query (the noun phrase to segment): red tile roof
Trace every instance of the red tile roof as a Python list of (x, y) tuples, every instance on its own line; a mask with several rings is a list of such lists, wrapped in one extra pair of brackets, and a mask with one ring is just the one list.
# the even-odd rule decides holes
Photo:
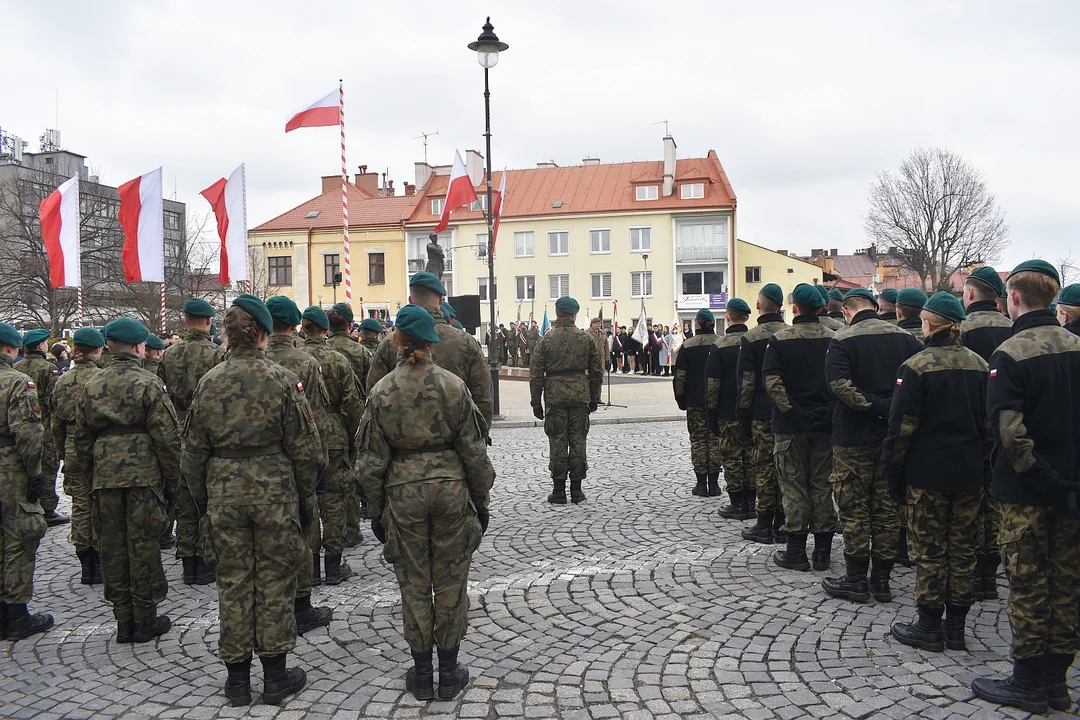
[[(251, 229), (256, 232), (269, 231), (286, 231), (341, 228), (342, 224), (341, 192), (339, 188), (335, 188)], [(350, 183), (348, 187), (350, 228), (392, 225), (399, 225), (409, 213), (411, 205), (417, 196), (372, 197)], [(308, 214), (315, 211), (319, 214), (313, 218), (307, 218)]]

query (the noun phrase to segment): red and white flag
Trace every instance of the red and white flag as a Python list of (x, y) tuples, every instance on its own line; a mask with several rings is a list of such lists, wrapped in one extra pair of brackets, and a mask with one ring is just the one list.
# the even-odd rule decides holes
[(200, 193), (211, 205), (215, 215), (220, 243), (220, 258), (219, 281), (223, 284), (248, 280), (245, 167), (242, 163), (227, 179), (222, 178)]
[(120, 200), (118, 218), (125, 235), (122, 258), (126, 282), (164, 282), (164, 259), (162, 170), (159, 168), (121, 185), (118, 189)]
[(343, 99), (342, 89), (340, 87), (296, 112), (287, 120), (285, 128), (286, 133), (301, 127), (321, 127), (338, 125), (341, 120), (341, 107)]
[(440, 233), (448, 227), (451, 210), (478, 201), (477, 195), (459, 152), (455, 151), (455, 158), (439, 222), (434, 229), (434, 233)]
[(507, 171), (504, 167), (501, 178), (500, 187), (493, 200), (493, 214), (494, 214), (491, 250), (493, 254), (497, 240), (499, 226), (501, 218), (503, 201), (505, 195)]
[(612, 322), (612, 330), (615, 344), (622, 348), (621, 342), (619, 339), (619, 331), (617, 317), (617, 301), (613, 301)]
[(40, 222), (44, 245), (49, 259), (51, 287), (56, 288), (64, 286), (81, 286), (80, 261), (80, 208), (78, 175), (63, 183), (40, 204)]

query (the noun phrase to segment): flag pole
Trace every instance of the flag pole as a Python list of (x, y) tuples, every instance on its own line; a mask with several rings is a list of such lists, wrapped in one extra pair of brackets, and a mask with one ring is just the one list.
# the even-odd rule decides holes
[(81, 284), (77, 288), (77, 307), (78, 323), (79, 327), (83, 327), (83, 304), (82, 289)]
[(339, 79), (339, 87), (340, 107), (339, 118), (341, 141), (342, 182), (343, 241), (343, 274), (346, 303), (352, 308), (351, 283), (351, 271), (348, 204), (347, 183), (347, 172), (345, 134), (345, 112), (343, 86), (343, 80)]
[(160, 284), (160, 328), (162, 333), (164, 333), (166, 329), (166, 288), (164, 278)]

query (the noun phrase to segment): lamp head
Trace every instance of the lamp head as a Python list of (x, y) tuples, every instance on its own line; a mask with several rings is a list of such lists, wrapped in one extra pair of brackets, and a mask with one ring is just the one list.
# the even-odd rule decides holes
[(479, 64), (486, 69), (494, 68), (498, 61), (499, 53), (508, 49), (508, 44), (501, 42), (495, 33), (489, 16), (477, 41), (468, 44), (469, 49), (477, 52)]

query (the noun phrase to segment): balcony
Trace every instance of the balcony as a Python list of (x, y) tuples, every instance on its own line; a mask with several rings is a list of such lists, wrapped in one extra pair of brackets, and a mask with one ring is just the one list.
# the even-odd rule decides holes
[(711, 246), (684, 247), (680, 246), (676, 247), (676, 262), (726, 262), (728, 259), (728, 248), (724, 245), (715, 245)]
[[(408, 267), (408, 272), (410, 275), (424, 271), (427, 263), (426, 257), (422, 259), (410, 259), (407, 261)], [(444, 258), (444, 270), (450, 273), (453, 269), (453, 264), (451, 255)]]

